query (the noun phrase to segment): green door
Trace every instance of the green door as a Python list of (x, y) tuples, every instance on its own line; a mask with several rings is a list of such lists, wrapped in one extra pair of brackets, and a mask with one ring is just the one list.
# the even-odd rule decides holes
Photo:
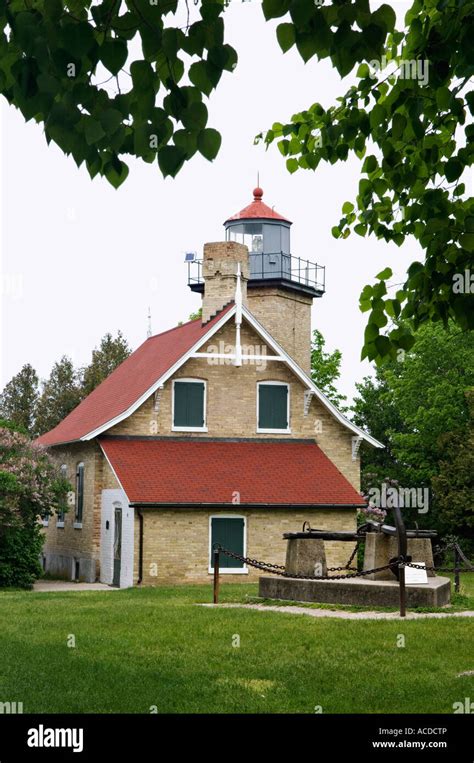
[[(242, 556), (244, 555), (244, 519), (240, 517), (212, 517), (211, 558), (211, 569), (213, 566), (213, 549), (215, 543), (219, 543), (222, 547), (230, 550)], [(219, 565), (223, 568), (234, 568), (241, 569), (244, 565), (242, 561), (233, 558), (221, 553)]]
[(121, 557), (122, 529), (122, 509), (116, 507), (114, 513), (114, 550), (113, 573), (113, 586), (120, 587)]

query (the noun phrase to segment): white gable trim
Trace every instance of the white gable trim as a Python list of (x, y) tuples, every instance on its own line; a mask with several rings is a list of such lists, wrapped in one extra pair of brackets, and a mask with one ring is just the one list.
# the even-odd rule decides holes
[[(303, 370), (273, 338), (254, 316), (246, 306), (242, 306), (242, 314), (256, 332), (280, 358), (284, 360), (298, 378), (318, 399), (324, 406), (343, 426), (375, 447), (384, 448), (385, 446), (377, 440), (348, 420), (324, 394)], [(183, 365), (229, 320), (236, 314), (236, 308), (235, 303), (226, 314), (207, 332), (163, 375), (126, 410), (117, 416), (81, 438), (81, 440), (86, 441), (93, 439), (130, 416), (161, 386)]]
[(210, 338), (235, 314), (236, 306), (234, 305), (226, 314), (222, 316), (220, 320), (183, 355), (178, 360), (178, 361), (135, 401), (130, 407), (120, 414), (94, 430), (79, 439), (86, 441), (91, 440), (130, 416), (161, 386)]

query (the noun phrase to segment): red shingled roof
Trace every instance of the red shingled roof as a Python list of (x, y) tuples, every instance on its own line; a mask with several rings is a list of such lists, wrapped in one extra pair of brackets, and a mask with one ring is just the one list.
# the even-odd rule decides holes
[(205, 335), (222, 316), (232, 308), (232, 302), (212, 319), (203, 326), (200, 319), (189, 322), (148, 339), (123, 362), (56, 427), (38, 438), (37, 442), (45, 446), (49, 446), (78, 440), (127, 410), (201, 338)]
[(239, 212), (228, 218), (225, 222), (242, 219), (275, 219), (290, 222), (288, 219), (282, 216), (262, 201), (263, 189), (256, 187), (253, 192), (254, 196), (254, 201)]
[(233, 498), (238, 490), (241, 504), (276, 505), (323, 505), (360, 506), (365, 504), (360, 495), (318, 446), (313, 441), (275, 441), (172, 439), (126, 438), (100, 437), (100, 443), (130, 502), (141, 504), (210, 504), (233, 505)]

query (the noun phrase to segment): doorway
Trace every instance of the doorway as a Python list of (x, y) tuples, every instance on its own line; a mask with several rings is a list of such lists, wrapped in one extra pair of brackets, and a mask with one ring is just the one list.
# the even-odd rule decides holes
[(115, 507), (114, 512), (114, 541), (113, 552), (114, 550), (113, 559), (113, 580), (112, 585), (120, 588), (121, 562), (122, 538), (122, 509), (118, 507)]

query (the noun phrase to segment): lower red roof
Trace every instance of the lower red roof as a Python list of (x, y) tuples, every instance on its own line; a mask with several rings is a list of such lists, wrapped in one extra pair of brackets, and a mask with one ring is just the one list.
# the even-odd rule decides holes
[(100, 437), (100, 443), (130, 502), (138, 504), (163, 504), (200, 505), (204, 504), (282, 506), (286, 505), (331, 506), (365, 506), (361, 496), (317, 445), (311, 441), (257, 441), (201, 440)]

